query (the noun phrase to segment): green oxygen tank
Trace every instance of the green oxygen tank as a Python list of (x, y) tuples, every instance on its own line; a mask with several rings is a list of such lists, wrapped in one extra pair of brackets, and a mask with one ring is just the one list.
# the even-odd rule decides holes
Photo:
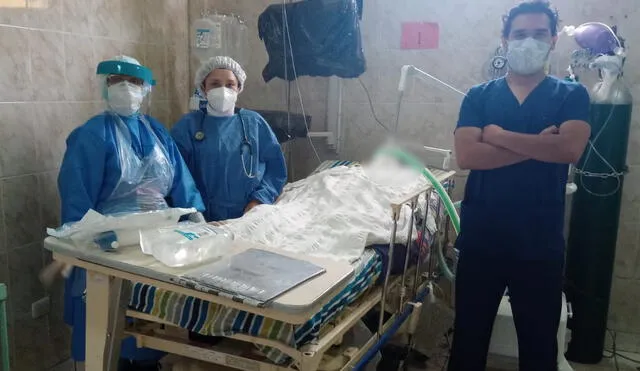
[(574, 180), (578, 188), (573, 197), (567, 253), (565, 280), (565, 293), (573, 308), (573, 317), (569, 322), (571, 339), (566, 357), (571, 361), (589, 364), (599, 363), (602, 357), (607, 329), (607, 320), (615, 255), (623, 181), (623, 174), (626, 169), (626, 159), (632, 110), (632, 95), (618, 72), (603, 71), (603, 79), (592, 89), (590, 120), (592, 130), (589, 144), (576, 168)]

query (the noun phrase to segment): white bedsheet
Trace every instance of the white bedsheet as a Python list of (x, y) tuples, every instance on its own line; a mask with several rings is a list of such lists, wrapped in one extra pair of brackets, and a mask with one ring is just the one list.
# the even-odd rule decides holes
[[(225, 226), (234, 233), (235, 238), (264, 244), (273, 248), (341, 260), (353, 260), (360, 257), (365, 247), (374, 244), (389, 244), (392, 225), (392, 217), (391, 202), (424, 185), (427, 181), (415, 172), (403, 173), (394, 171), (393, 174), (381, 172), (379, 168), (374, 170), (357, 167), (336, 167), (287, 185), (281, 197), (275, 205), (260, 205), (241, 218), (229, 221)], [(406, 242), (410, 220), (410, 208), (404, 205), (399, 218), (396, 242)]]

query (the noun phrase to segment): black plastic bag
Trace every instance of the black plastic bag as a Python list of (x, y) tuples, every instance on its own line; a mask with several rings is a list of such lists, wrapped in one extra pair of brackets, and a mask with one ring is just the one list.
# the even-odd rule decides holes
[[(284, 37), (285, 33), (282, 4), (271, 5), (261, 14), (258, 21), (259, 37), (264, 43), (269, 56), (269, 61), (262, 73), (265, 83), (276, 77), (291, 81), (295, 80), (295, 76), (335, 76), (343, 78), (356, 78), (366, 71), (366, 64), (363, 51), (359, 21), (359, 13), (358, 0), (307, 0), (285, 5), (286, 13), (291, 45), (290, 50), (289, 41)], [(295, 75), (291, 55), (295, 64)], [(286, 64), (284, 57), (286, 49)]]

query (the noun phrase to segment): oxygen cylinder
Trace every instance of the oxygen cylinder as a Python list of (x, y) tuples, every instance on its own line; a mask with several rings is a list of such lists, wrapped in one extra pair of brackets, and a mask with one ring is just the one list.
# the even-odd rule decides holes
[(607, 320), (614, 264), (624, 172), (626, 168), (626, 159), (632, 110), (632, 97), (619, 72), (610, 72), (603, 70), (603, 79), (592, 89), (590, 114), (591, 134), (590, 142), (576, 168), (575, 179), (577, 190), (573, 196), (567, 252), (565, 290), (568, 300), (573, 305), (573, 316), (568, 325), (572, 332), (567, 355), (568, 360), (588, 364), (595, 364), (601, 362), (607, 330)]

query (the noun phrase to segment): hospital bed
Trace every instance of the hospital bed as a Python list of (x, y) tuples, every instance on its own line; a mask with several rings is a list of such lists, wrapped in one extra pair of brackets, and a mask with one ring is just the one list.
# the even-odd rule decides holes
[[(125, 248), (115, 253), (108, 253), (95, 249), (79, 250), (68, 242), (50, 237), (45, 240), (45, 247), (53, 252), (54, 260), (87, 269), (87, 323), (86, 370), (116, 370), (120, 340), (124, 336), (135, 336), (138, 345), (193, 359), (241, 370), (298, 370), (302, 371), (363, 369), (381, 347), (400, 331), (413, 334), (422, 304), (429, 291), (429, 279), (435, 263), (431, 253), (425, 265), (420, 253), (427, 239), (432, 251), (434, 243), (445, 243), (447, 227), (442, 209), (433, 196), (431, 185), (426, 185), (391, 204), (394, 221), (389, 245), (370, 246), (354, 264), (310, 257), (303, 258), (326, 269), (325, 273), (299, 286), (261, 307), (209, 291), (179, 284), (181, 269), (167, 267), (141, 252), (138, 247)], [(342, 338), (369, 312), (377, 307), (380, 313), (377, 330), (364, 344), (342, 346)], [(410, 205), (412, 219), (420, 213), (419, 200), (424, 201), (422, 230), (410, 227), (406, 245), (396, 245), (396, 231), (398, 216), (403, 205)], [(205, 335), (225, 337), (216, 345), (197, 343), (188, 339), (188, 331)], [(433, 173), (450, 190), (453, 186), (453, 171), (433, 169)], [(440, 225), (436, 234), (429, 234), (426, 221), (429, 210), (435, 211)], [(354, 161), (326, 161), (314, 173), (339, 166), (360, 166)], [(264, 246), (235, 243), (232, 250), (235, 254), (252, 247), (270, 250)], [(295, 253), (277, 252), (295, 257)], [(133, 320), (125, 322), (125, 315)], [(386, 312), (392, 316), (382, 316)]]

